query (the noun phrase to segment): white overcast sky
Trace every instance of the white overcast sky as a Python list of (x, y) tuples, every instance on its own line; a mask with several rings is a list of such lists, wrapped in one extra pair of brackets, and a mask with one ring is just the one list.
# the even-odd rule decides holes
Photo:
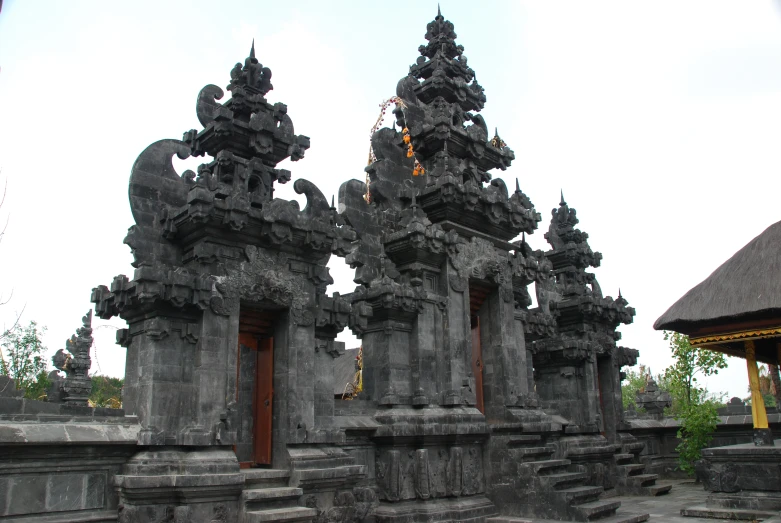
[[(634, 324), (622, 327), (622, 344), (641, 350), (640, 361), (659, 373), (670, 363), (669, 348), (651, 324), (677, 299), (768, 226), (779, 220), (781, 117), (781, 8), (772, 1), (671, 0), (462, 2), (442, 0), (442, 14), (452, 22), (488, 99), (483, 115), (517, 154), (510, 170), (493, 173), (513, 185), (516, 177), (543, 217), (539, 231), (528, 239), (534, 248), (548, 248), (542, 236), (562, 188), (593, 248), (605, 256), (596, 273), (605, 293), (615, 296), (619, 288), (637, 312)], [(287, 165), (295, 178), (309, 178), (329, 197), (346, 179), (363, 177), (370, 129), (381, 101), (395, 94), (395, 85), (415, 60), (428, 22), (436, 15), (436, 1), (353, 2), (71, 1), (4, 0), (0, 17), (0, 180), (7, 179), (8, 193), (0, 218), (11, 217), (0, 250), (0, 290), (13, 294), (12, 302), (0, 308), (0, 325), (9, 325), (17, 311), (49, 328), (45, 340), (51, 353), (62, 347), (89, 308), (90, 289), (122, 273), (132, 276), (129, 248), (121, 243), (132, 220), (127, 200), (127, 179), (134, 160), (148, 144), (199, 127), (194, 110), (198, 91), (208, 83), (226, 86), (233, 63), (244, 60), (254, 37), (259, 60), (273, 71), (271, 102), (286, 102), (297, 132), (312, 137), (305, 160)], [(124, 368), (125, 349), (113, 344), (113, 327), (97, 328), (92, 371), (121, 376)], [(745, 397), (747, 385), (744, 360), (731, 360), (729, 369), (707, 382), (711, 389)], [(354, 286), (340, 259), (332, 260), (333, 290), (349, 292)], [(278, 197), (295, 197), (290, 183), (277, 190)], [(180, 171), (202, 161), (179, 162)], [(349, 347), (356, 342), (343, 333)]]

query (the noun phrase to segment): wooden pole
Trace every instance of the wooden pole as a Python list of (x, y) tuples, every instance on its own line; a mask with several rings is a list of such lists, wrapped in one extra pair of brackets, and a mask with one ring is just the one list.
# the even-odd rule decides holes
[(749, 340), (744, 342), (751, 395), (751, 402), (753, 423), (755, 429), (768, 429), (768, 423), (764, 400), (760, 390), (758, 369), (756, 364), (755, 345), (753, 341)]

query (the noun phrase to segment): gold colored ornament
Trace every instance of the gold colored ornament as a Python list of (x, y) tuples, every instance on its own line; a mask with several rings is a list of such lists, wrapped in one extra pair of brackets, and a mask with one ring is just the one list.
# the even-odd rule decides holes
[(351, 400), (358, 396), (359, 393), (363, 391), (363, 382), (362, 378), (363, 364), (363, 348), (361, 344), (357, 357), (356, 357), (358, 369), (355, 374), (353, 381), (346, 385), (342, 397), (343, 400)]
[[(375, 123), (370, 130), (370, 146), (367, 166), (377, 161), (371, 142), (372, 137), (379, 129), (384, 119), (385, 113), (391, 104), (394, 104), (401, 109), (406, 122), (406, 115), (404, 115), (404, 111), (407, 107), (403, 100), (398, 97), (391, 97), (380, 104), (380, 113)], [(404, 127), (402, 131), (402, 139), (407, 148), (406, 158), (414, 158), (414, 165), (412, 175), (417, 176), (425, 174), (425, 170), (415, 156), (415, 154), (408, 128)], [(367, 204), (371, 203), (370, 182), (370, 178), (367, 172), (365, 180), (366, 191), (363, 197)]]

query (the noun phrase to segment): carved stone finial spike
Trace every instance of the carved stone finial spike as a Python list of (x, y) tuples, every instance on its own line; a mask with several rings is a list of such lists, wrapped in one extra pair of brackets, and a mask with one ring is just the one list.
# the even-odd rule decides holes
[(520, 190), (519, 181), (517, 177), (516, 178), (516, 193), (520, 193), (521, 192)]
[(618, 298), (622, 298), (621, 290), (619, 287), (618, 294)]
[(442, 17), (441, 12), (440, 5), (438, 2), (438, 10), (437, 17), (441, 18)]
[(335, 197), (332, 193), (331, 208), (331, 209), (335, 209)]
[(255, 59), (255, 50), (254, 43), (254, 39), (253, 37), (252, 44), (250, 53), (249, 57), (252, 59)]
[(560, 205), (562, 206), (567, 205), (563, 195), (563, 189), (561, 189), (561, 196)]

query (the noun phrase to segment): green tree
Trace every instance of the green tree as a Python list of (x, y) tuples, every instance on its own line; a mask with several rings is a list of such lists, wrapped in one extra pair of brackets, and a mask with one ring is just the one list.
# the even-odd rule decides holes
[(650, 369), (643, 365), (640, 365), (637, 371), (630, 369), (626, 372), (626, 376), (622, 383), (622, 399), (624, 411), (631, 406), (636, 406), (636, 392), (644, 392), (648, 378), (651, 374)]
[(122, 388), (124, 383), (123, 379), (99, 375), (94, 375), (91, 377), (92, 385), (92, 391), (89, 398), (91, 404), (96, 407), (122, 408)]
[(41, 337), (46, 332), (46, 327), (39, 327), (35, 321), (31, 321), (26, 327), (17, 323), (12, 328), (5, 331), (0, 338), (0, 374), (8, 376), (15, 380), (17, 388), (25, 392), (25, 397), (29, 399), (43, 399), (49, 384), (47, 373), (47, 363), (44, 356), (48, 350), (42, 344)]
[(673, 401), (669, 413), (682, 422), (677, 435), (681, 442), (677, 447), (680, 469), (690, 474), (694, 473), (694, 463), (701, 458), (701, 450), (709, 444), (719, 420), (717, 410), (722, 397), (709, 393), (707, 389), (699, 384), (698, 378), (718, 374), (718, 371), (727, 367), (727, 361), (722, 353), (694, 347), (690, 343), (688, 336), (678, 333), (665, 331), (664, 339), (668, 341), (675, 361), (660, 377), (659, 385), (671, 394)]

